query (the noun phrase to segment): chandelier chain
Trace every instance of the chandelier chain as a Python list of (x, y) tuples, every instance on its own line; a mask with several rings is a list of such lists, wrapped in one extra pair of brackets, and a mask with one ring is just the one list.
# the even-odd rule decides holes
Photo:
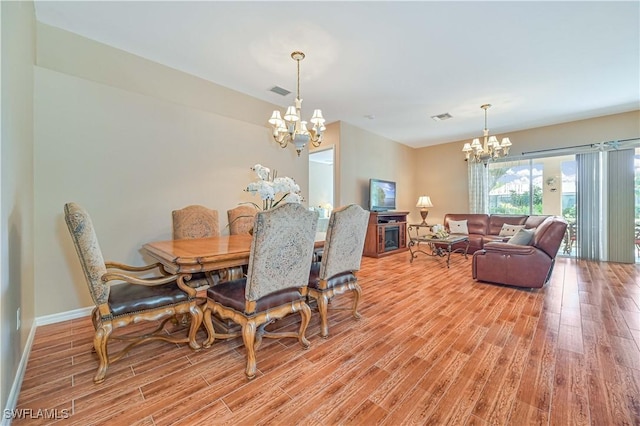
[(297, 59), (297, 99), (300, 99), (300, 59)]

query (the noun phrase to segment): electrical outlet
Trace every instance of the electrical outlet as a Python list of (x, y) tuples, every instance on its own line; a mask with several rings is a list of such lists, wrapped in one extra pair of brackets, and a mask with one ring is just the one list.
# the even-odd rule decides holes
[(16, 312), (16, 330), (19, 331), (21, 326), (21, 308), (19, 307)]

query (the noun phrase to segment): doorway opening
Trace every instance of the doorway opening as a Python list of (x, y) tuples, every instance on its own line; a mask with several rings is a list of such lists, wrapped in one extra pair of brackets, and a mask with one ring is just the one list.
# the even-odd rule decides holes
[(328, 224), (328, 220), (334, 205), (334, 174), (335, 156), (334, 147), (330, 147), (325, 149), (314, 151), (309, 153), (309, 195), (308, 204), (309, 208), (317, 211), (319, 215), (318, 224), (318, 232), (325, 232)]

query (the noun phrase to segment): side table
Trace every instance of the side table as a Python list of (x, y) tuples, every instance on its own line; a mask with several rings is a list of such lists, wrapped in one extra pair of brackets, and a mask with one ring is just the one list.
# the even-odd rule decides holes
[[(452, 252), (459, 252), (463, 254), (466, 260), (469, 246), (469, 240), (468, 235), (462, 234), (452, 234), (444, 238), (439, 238), (429, 232), (421, 236), (419, 232), (420, 228), (430, 228), (430, 225), (420, 224), (410, 224), (408, 227), (409, 241), (409, 249), (411, 254), (410, 263), (417, 257), (418, 253), (422, 253), (430, 256), (447, 257), (446, 266), (450, 268), (450, 257)], [(466, 247), (452, 250), (453, 245), (462, 242), (466, 242)], [(426, 245), (427, 252), (421, 248), (421, 244)]]

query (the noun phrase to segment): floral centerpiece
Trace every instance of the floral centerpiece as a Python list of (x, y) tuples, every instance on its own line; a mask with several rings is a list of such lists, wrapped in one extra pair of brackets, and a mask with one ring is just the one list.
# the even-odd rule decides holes
[(440, 224), (437, 224), (433, 226), (431, 230), (434, 236), (441, 239), (449, 236), (444, 226)]
[[(281, 203), (300, 203), (304, 200), (300, 193), (300, 188), (291, 177), (277, 177), (277, 172), (259, 164), (255, 164), (251, 169), (256, 173), (258, 179), (248, 185), (245, 191), (259, 195), (262, 201), (262, 210), (268, 210), (275, 207)], [(259, 209), (259, 204), (251, 203)]]

